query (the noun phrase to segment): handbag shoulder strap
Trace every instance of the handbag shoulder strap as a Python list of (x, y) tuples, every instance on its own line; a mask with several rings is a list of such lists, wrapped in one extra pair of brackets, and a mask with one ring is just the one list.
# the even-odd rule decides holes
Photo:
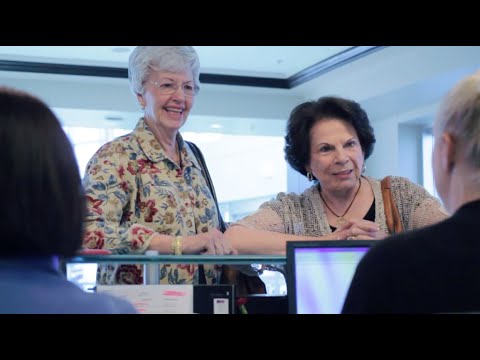
[[(266, 287), (262, 280), (257, 276), (248, 276), (244, 274), (237, 268), (231, 265), (223, 265), (219, 284), (231, 284), (235, 285), (235, 293), (240, 296), (245, 296), (249, 294), (267, 294)], [(220, 212), (216, 195), (211, 178), (202, 153), (198, 147), (192, 142), (185, 141), (190, 147), (201, 167), (202, 173), (212, 194), (216, 207), (219, 219), (220, 227), (221, 232), (225, 232), (226, 226)], [(200, 283), (206, 283), (201, 279), (205, 279), (203, 266), (199, 264), (199, 273)]]
[(223, 233), (226, 229), (225, 224), (221, 215), (217, 199), (214, 187), (204, 158), (202, 153), (198, 147), (193, 142), (185, 141), (189, 146), (196, 158), (200, 165), (202, 174), (203, 175), (210, 190), (216, 207), (219, 220), (220, 228)]
[(390, 185), (391, 176), (388, 176), (381, 180), (381, 187), (384, 204), (385, 214), (388, 230), (391, 235), (403, 231), (403, 227), (398, 210), (391, 192), (391, 183)]

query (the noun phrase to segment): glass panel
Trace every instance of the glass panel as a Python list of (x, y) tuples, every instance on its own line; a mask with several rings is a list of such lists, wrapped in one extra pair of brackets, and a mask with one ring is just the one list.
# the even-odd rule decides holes
[(265, 263), (272, 264), (286, 264), (286, 256), (268, 255), (230, 255), (226, 256), (216, 255), (156, 255), (150, 256), (138, 254), (136, 255), (88, 255), (78, 256), (68, 260), (67, 263), (109, 263), (132, 264), (160, 263), (177, 264), (228, 264), (239, 265)]
[(287, 294), (287, 286), (285, 276), (281, 272), (265, 270), (261, 273), (260, 277), (265, 284), (267, 290), (267, 294), (273, 296), (281, 296)]

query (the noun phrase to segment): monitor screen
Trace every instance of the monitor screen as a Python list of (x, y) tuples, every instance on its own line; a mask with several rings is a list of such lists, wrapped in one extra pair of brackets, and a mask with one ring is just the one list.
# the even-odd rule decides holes
[(348, 240), (343, 241), (327, 241), (287, 242), (287, 277), (289, 309), (289, 313), (298, 314), (337, 314), (341, 312), (346, 295), (358, 263), (375, 241)]

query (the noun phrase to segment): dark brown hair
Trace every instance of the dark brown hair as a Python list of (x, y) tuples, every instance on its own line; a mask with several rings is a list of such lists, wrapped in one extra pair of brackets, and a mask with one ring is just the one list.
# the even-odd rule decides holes
[(72, 147), (57, 118), (45, 103), (30, 94), (5, 87), (0, 87), (0, 167), (0, 187), (2, 194), (2, 205), (0, 209), (0, 256), (33, 256), (56, 255), (66, 257), (73, 256), (82, 244), (83, 219), (85, 212), (85, 201), (75, 157)]
[(315, 123), (324, 119), (331, 118), (340, 119), (352, 125), (356, 132), (366, 159), (370, 156), (373, 151), (375, 140), (374, 132), (366, 113), (359, 104), (351, 100), (335, 97), (322, 97), (315, 101), (311, 101), (300, 104), (292, 111), (287, 126), (287, 134), (285, 137), (285, 158), (292, 168), (306, 176), (306, 166), (310, 161), (310, 132)]

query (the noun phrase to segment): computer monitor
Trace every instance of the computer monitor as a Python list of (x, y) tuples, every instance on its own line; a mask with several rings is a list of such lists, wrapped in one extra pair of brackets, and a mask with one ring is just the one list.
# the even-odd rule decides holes
[(287, 241), (287, 292), (290, 314), (337, 314), (341, 312), (346, 295), (358, 263), (364, 255), (376, 241), (344, 240), (340, 241)]

